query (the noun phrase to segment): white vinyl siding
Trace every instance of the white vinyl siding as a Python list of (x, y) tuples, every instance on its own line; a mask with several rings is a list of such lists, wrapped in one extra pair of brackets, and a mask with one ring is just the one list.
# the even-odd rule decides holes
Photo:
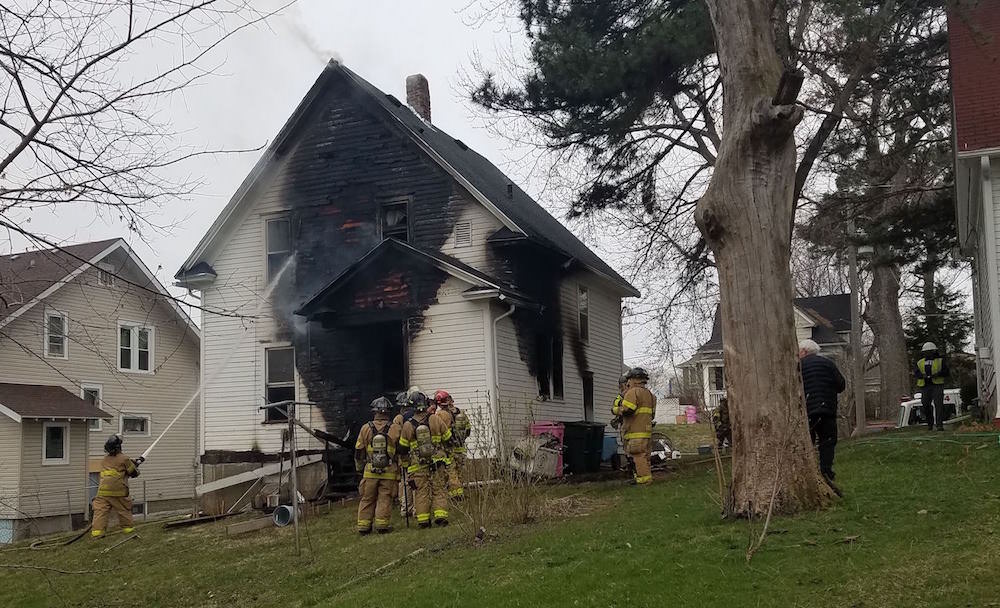
[[(165, 300), (133, 287), (124, 281), (116, 281), (113, 287), (99, 286), (97, 269), (89, 269), (3, 329), (10, 339), (0, 336), (0, 382), (61, 386), (74, 395), (81, 395), (81, 385), (101, 384), (105, 411), (113, 416), (104, 427), (110, 433), (118, 429), (120, 411), (130, 409), (151, 415), (154, 420), (172, 420), (199, 388), (199, 337)], [(143, 466), (143, 477), (150, 481), (150, 494), (157, 493), (156, 500), (191, 498), (195, 469), (198, 408), (192, 405), (157, 446), (155, 457)], [(151, 367), (158, 368), (156, 374), (128, 374), (118, 371), (118, 320), (140, 320), (156, 328)], [(87, 431), (87, 422), (74, 421), (71, 433), (74, 439), (71, 451), (81, 449), (77, 427), (92, 438), (90, 454), (71, 455), (73, 471), (79, 470), (80, 480), (68, 488), (62, 477), (40, 478), (39, 484), (62, 495), (58, 502), (65, 506), (65, 490), (77, 491), (85, 486), (88, 466), (96, 468), (103, 453), (104, 436)], [(45, 309), (63, 311), (71, 320), (72, 351), (68, 360), (58, 362), (54, 368), (38, 360), (42, 343)], [(119, 275), (139, 284), (146, 284), (146, 278), (125, 258), (113, 261)], [(39, 425), (36, 438), (28, 437), (35, 432), (24, 429), (24, 441), (35, 446), (23, 452), (34, 461), (30, 465), (40, 467), (41, 443)], [(126, 449), (129, 454), (140, 454), (152, 441), (153, 437), (129, 438)], [(27, 345), (38, 344), (36, 353), (25, 352), (14, 341)], [(44, 467), (48, 472), (62, 467)]]
[[(455, 191), (449, 199), (449, 207), (455, 219), (455, 227), (441, 248), (441, 252), (450, 255), (475, 268), (484, 269), (488, 261), (487, 239), (503, 226), (499, 219), (462, 189), (456, 185)], [(459, 229), (459, 225), (468, 225), (469, 240), (464, 240), (464, 229)]]
[(44, 352), (46, 357), (51, 358), (68, 359), (68, 334), (69, 320), (66, 314), (52, 310), (46, 310), (45, 314), (44, 331)]
[(68, 424), (68, 450), (65, 457), (69, 464), (53, 466), (43, 464), (42, 454), (45, 422), (25, 420), (22, 424), (22, 464), (20, 482), (21, 496), (19, 510), (27, 517), (43, 517), (84, 512), (86, 507), (87, 451), (89, 433), (85, 421), (73, 421)]
[[(277, 217), (286, 210), (280, 196), (280, 188), (270, 188), (256, 201), (247, 198), (243, 204), (250, 207), (224, 238), (225, 245), (215, 256), (207, 260), (217, 273), (216, 282), (202, 291), (202, 305), (209, 308), (234, 309), (242, 314), (259, 316), (252, 323), (233, 316), (202, 315), (204, 386), (201, 396), (205, 431), (201, 443), (201, 450), (224, 450), (243, 451), (255, 448), (272, 454), (280, 450), (282, 425), (263, 425), (265, 414), (259, 409), (264, 403), (265, 348), (276, 346), (276, 328), (270, 305), (261, 298), (267, 287), (266, 221)], [(324, 424), (322, 415), (317, 408), (300, 407), (297, 416), (307, 424), (318, 427)], [(299, 449), (321, 448), (322, 444), (303, 435), (298, 438)], [(297, 379), (296, 393), (299, 401), (309, 401), (305, 386)], [(274, 183), (280, 183), (283, 178), (279, 167)]]
[[(544, 420), (573, 421), (585, 420), (582, 371), (591, 371), (594, 377), (594, 421), (609, 423), (611, 402), (617, 394), (617, 380), (622, 370), (622, 344), (620, 328), (620, 297), (583, 272), (575, 276), (564, 279), (560, 287), (561, 299), (563, 339), (563, 368), (564, 398), (560, 400), (537, 401), (537, 382), (519, 356), (519, 347), (514, 324), (509, 317), (499, 322), (497, 330), (500, 410), (510, 440), (526, 433), (531, 423)], [(589, 343), (573, 346), (578, 332), (578, 285), (583, 282), (588, 289), (590, 313), (590, 338)], [(586, 369), (581, 370), (578, 362), (577, 347), (586, 360)], [(493, 315), (498, 316), (505, 311), (497, 306)]]
[[(488, 384), (486, 374), (485, 306), (480, 302), (463, 301), (459, 296), (449, 296), (443, 294), (458, 293), (469, 286), (450, 278), (439, 291), (439, 303), (429, 307), (424, 316), (422, 329), (409, 344), (409, 369), (410, 383), (421, 387), (430, 396), (437, 389), (448, 390), (459, 408), (467, 412), (475, 423), (482, 423), (489, 414)], [(475, 442), (478, 437), (472, 436), (469, 441)]]
[(19, 501), (15, 497), (19, 494), (21, 459), (21, 425), (0, 413), (0, 519), (13, 518), (17, 516), (16, 512)]

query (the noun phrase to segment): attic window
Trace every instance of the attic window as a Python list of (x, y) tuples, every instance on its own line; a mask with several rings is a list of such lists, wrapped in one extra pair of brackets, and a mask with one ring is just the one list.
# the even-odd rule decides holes
[(105, 263), (101, 263), (97, 265), (98, 267), (98, 284), (102, 286), (109, 287), (114, 286), (115, 275), (114, 274), (114, 268), (111, 264)]
[(408, 198), (401, 199), (396, 198), (382, 201), (379, 207), (379, 223), (382, 239), (394, 238), (401, 241), (408, 242), (409, 238)]
[(472, 233), (471, 222), (462, 222), (456, 224), (454, 229), (455, 235), (455, 247), (467, 247), (472, 245)]

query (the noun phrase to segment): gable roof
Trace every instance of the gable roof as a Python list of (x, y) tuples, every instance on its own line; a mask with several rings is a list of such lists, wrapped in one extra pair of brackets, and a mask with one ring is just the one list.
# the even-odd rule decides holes
[(176, 313), (200, 339), (199, 329), (191, 318), (122, 238), (104, 240), (0, 256), (0, 329), (33, 308), (37, 304), (116, 251), (121, 250), (146, 279), (151, 289), (163, 295)]
[(59, 386), (0, 383), (0, 412), (16, 422), (26, 418), (91, 419), (112, 418), (113, 416)]
[(345, 83), (373, 100), (381, 118), (400, 129), (437, 164), (463, 185), (477, 200), (498, 217), (508, 230), (522, 234), (560, 252), (613, 283), (625, 294), (639, 296), (639, 291), (607, 264), (493, 164), (459, 140), (423, 120), (392, 95), (386, 94), (337, 61), (331, 61), (324, 70), (248, 176), (176, 276), (180, 278), (195, 264), (221, 234), (242, 200), (282, 146), (309, 114), (312, 104), (322, 97), (323, 90), (335, 81)]
[(411, 259), (433, 266), (470, 284), (474, 291), (466, 292), (471, 294), (476, 290), (488, 289), (518, 301), (530, 302), (529, 298), (500, 281), (465, 264), (450, 256), (417, 248), (407, 243), (394, 239), (385, 239), (356, 261), (312, 296), (295, 312), (299, 315), (310, 316), (330, 296), (378, 259), (390, 254)]
[[(850, 331), (851, 327), (850, 310), (850, 294), (835, 294), (833, 295), (804, 298), (794, 298), (793, 304), (797, 310), (801, 311), (817, 324), (813, 329), (813, 339), (822, 344), (828, 344), (841, 341), (837, 334)], [(710, 339), (699, 348), (698, 352), (722, 351), (723, 345), (721, 317), (718, 305), (714, 315), (713, 329)]]

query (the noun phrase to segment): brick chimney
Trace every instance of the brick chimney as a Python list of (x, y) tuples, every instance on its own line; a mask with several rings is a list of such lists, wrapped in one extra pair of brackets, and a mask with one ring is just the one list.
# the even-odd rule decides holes
[(421, 117), (427, 122), (431, 122), (431, 108), (428, 79), (421, 74), (415, 74), (406, 77), (406, 100), (408, 105)]

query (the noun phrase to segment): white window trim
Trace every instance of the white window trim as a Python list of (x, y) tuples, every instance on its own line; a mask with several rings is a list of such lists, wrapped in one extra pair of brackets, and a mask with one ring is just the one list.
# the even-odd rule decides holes
[[(69, 319), (67, 314), (51, 309), (46, 309), (43, 318), (43, 341), (44, 354), (46, 358), (59, 359), (68, 359), (69, 341)], [(63, 355), (52, 355), (49, 351), (49, 318), (54, 316), (62, 317), (64, 328), (63, 341)]]
[[(123, 412), (119, 417), (119, 433), (124, 437), (149, 437), (151, 434), (151, 428), (152, 424), (151, 419), (151, 415), (143, 413)], [(131, 418), (142, 418), (146, 420), (146, 433), (130, 432), (126, 432), (124, 428), (124, 420), (126, 417)]]
[[(278, 212), (274, 213), (261, 215), (263, 235), (262, 238), (264, 244), (263, 251), (263, 273), (265, 282), (272, 280), (269, 276), (269, 257), (272, 253), (269, 248), (268, 237), (268, 226), (269, 222), (283, 220), (288, 222), (289, 240), (289, 247), (291, 247), (291, 234), (292, 228), (290, 215), (286, 212)], [(294, 250), (290, 248), (287, 252), (290, 256), (294, 254)], [(276, 254), (282, 252), (272, 252)]]
[[(293, 354), (293, 378), (291, 383), (283, 382), (275, 383), (274, 386), (278, 388), (286, 388), (290, 385), (294, 391), (294, 395), (293, 399), (297, 401), (299, 393), (298, 388), (299, 375), (295, 363), (295, 348), (293, 344), (289, 342), (277, 342), (264, 345), (262, 358), (264, 367), (263, 380), (263, 388), (264, 404), (267, 405), (267, 390), (270, 384), (268, 381), (268, 362), (267, 351), (274, 350), (291, 349)], [(286, 421), (267, 421), (267, 410), (261, 410), (262, 424), (268, 425), (281, 424), (286, 424)]]
[[(590, 321), (591, 317), (591, 304), (592, 300), (589, 288), (589, 286), (582, 284), (578, 284), (577, 295), (577, 313), (578, 335), (582, 343), (589, 344), (590, 340), (590, 330), (592, 329), (592, 325)], [(581, 301), (582, 292), (586, 292), (587, 296), (587, 337), (583, 339), (583, 328), (580, 319), (582, 310)]]
[[(123, 320), (119, 320), (117, 324), (116, 341), (117, 346), (115, 354), (116, 360), (116, 367), (121, 373), (152, 375), (155, 373), (155, 357), (156, 335), (155, 327), (147, 324)], [(130, 328), (133, 334), (132, 357), (133, 368), (121, 368), (121, 328)], [(138, 369), (138, 329), (146, 329), (149, 333), (149, 370), (142, 370)]]
[[(90, 390), (96, 390), (98, 393), (98, 400), (97, 407), (103, 410), (103, 385), (98, 383), (84, 382), (80, 384), (80, 397), (85, 400), (85, 391)], [(97, 428), (90, 428), (90, 423), (88, 420), (88, 428), (90, 432), (100, 432), (103, 428), (103, 419), (97, 419)]]
[[(42, 426), (41, 451), (42, 466), (61, 466), (70, 464), (70, 424), (67, 422), (44, 422)], [(53, 427), (60, 427), (64, 429), (63, 436), (63, 451), (64, 457), (60, 459), (51, 459), (46, 457), (46, 443), (47, 429)]]

